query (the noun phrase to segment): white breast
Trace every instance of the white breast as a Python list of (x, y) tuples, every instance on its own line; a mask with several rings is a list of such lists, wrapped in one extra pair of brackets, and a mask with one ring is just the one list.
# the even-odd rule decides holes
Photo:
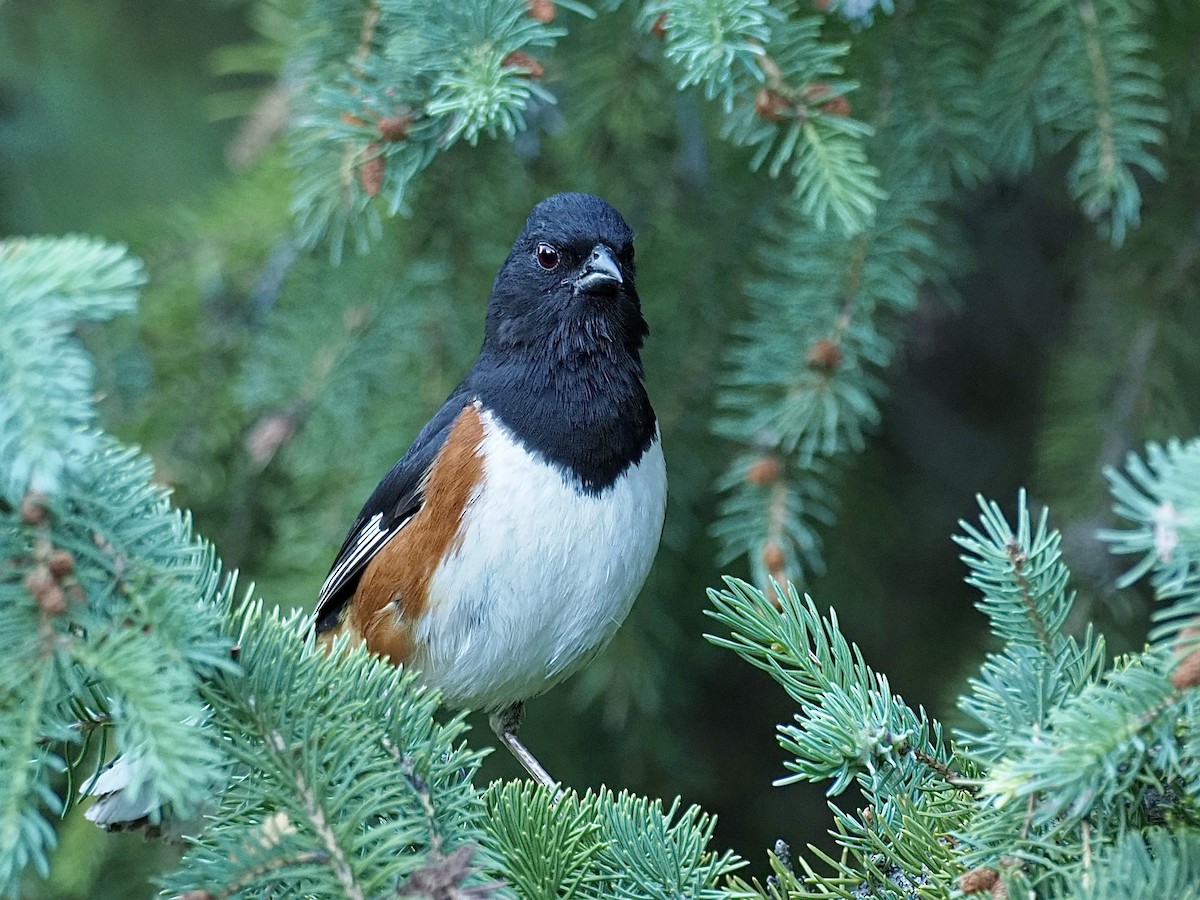
[(639, 461), (598, 496), (585, 494), (555, 467), (524, 449), (502, 424), (485, 411), (483, 449), (485, 464), (482, 480), (468, 506), (459, 547), (442, 562), (431, 581), (427, 611), (417, 626), (417, 666), (451, 706), (492, 710), (535, 696), (575, 671), (608, 643), (628, 612), (649, 571), (661, 535), (666, 499), (665, 465), (658, 436)]

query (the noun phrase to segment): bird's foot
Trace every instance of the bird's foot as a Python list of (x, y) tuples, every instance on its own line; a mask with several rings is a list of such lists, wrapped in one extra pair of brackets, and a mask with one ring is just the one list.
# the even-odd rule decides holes
[(489, 715), (489, 723), (496, 735), (533, 778), (544, 786), (558, 793), (558, 784), (522, 742), (517, 738), (516, 733), (524, 717), (524, 704), (517, 702), (503, 710)]

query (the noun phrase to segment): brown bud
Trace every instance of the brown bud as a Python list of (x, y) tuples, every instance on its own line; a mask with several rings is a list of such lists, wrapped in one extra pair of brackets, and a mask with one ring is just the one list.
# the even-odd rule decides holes
[(843, 95), (839, 95), (821, 104), (820, 108), (825, 112), (830, 115), (841, 117), (849, 117), (852, 111), (851, 105), (847, 98)]
[(785, 95), (771, 88), (763, 87), (757, 93), (755, 99), (755, 112), (759, 117), (769, 121), (776, 122), (782, 121), (794, 115), (795, 109), (794, 104)]
[(805, 87), (802, 94), (806, 103), (817, 105), (822, 111), (830, 115), (845, 117), (850, 115), (851, 109), (849, 101), (842, 95), (830, 96), (832, 92), (827, 84), (820, 82), (815, 82)]
[(653, 36), (659, 39), (663, 39), (666, 37), (668, 16), (667, 12), (662, 12), (655, 20), (651, 27), (650, 32)]
[(206, 890), (198, 889), (200, 890), (191, 890), (175, 896), (175, 900), (215, 900), (215, 895)]
[(987, 867), (978, 867), (960, 876), (959, 881), (959, 887), (963, 892), (968, 894), (983, 891), (990, 891), (999, 880), (999, 873), (994, 869)]
[(31, 526), (44, 524), (48, 518), (48, 511), (47, 506), (48, 498), (43, 492), (29, 491), (22, 499), (20, 505), (20, 516), (23, 523)]
[(378, 123), (379, 134), (385, 140), (391, 142), (399, 142), (406, 139), (413, 121), (413, 117), (409, 115), (395, 115), (382, 117)]
[(517, 50), (508, 54), (502, 61), (502, 67), (507, 68), (524, 70), (531, 79), (540, 79), (544, 73), (544, 67), (536, 58), (522, 51)]
[[(1171, 676), (1171, 681), (1177, 690), (1183, 690), (1200, 684), (1200, 647), (1196, 643), (1196, 639), (1200, 634), (1200, 624), (1192, 624), (1181, 629), (1176, 645), (1176, 652), (1179, 656), (1179, 661)], [(1189, 653), (1187, 648), (1193, 648)]]
[(59, 615), (66, 611), (67, 606), (65, 593), (55, 579), (49, 568), (43, 565), (39, 565), (27, 573), (24, 580), (24, 586), (44, 612), (50, 615)]
[(38, 565), (25, 574), (24, 585), (27, 591), (36, 599), (46, 590), (55, 584), (55, 580), (47, 565)]
[(67, 601), (65, 592), (59, 584), (55, 583), (36, 598), (40, 607), (46, 614), (57, 616), (65, 612), (67, 608)]
[(1171, 682), (1177, 690), (1184, 690), (1200, 685), (1200, 647), (1182, 659), (1171, 674)]
[(780, 475), (782, 468), (779, 458), (774, 455), (764, 455), (753, 461), (746, 470), (746, 480), (751, 484), (757, 486), (763, 486), (774, 482)]
[(527, 0), (527, 5), (528, 15), (535, 20), (543, 24), (547, 24), (553, 21), (556, 16), (556, 8), (552, 0)]
[(367, 125), (367, 121), (358, 116), (348, 112), (343, 112), (340, 116), (340, 120), (345, 124), (352, 126), (359, 127)]
[(75, 568), (73, 555), (67, 550), (58, 549), (52, 552), (47, 559), (47, 564), (49, 569), (56, 579), (60, 580), (72, 574)]
[(773, 577), (781, 573), (786, 563), (786, 555), (783, 549), (777, 544), (772, 541), (765, 544), (762, 553), (762, 560), (768, 571)]
[(830, 0), (814, 0), (813, 7), (820, 12), (828, 12), (830, 5)]
[(378, 143), (370, 143), (366, 149), (366, 158), (358, 167), (358, 175), (362, 188), (368, 196), (373, 198), (378, 196), (382, 187), (385, 171), (386, 161), (380, 152)]
[(835, 341), (828, 338), (822, 338), (813, 343), (808, 350), (806, 356), (806, 362), (809, 367), (831, 373), (841, 366), (843, 359), (843, 354), (839, 346)]

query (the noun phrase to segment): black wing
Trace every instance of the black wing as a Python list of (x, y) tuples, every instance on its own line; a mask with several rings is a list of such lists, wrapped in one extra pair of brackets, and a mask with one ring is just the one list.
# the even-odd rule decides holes
[(335, 627), (346, 604), (353, 595), (366, 565), (422, 506), (425, 476), (446, 440), (458, 416), (469, 401), (469, 393), (464, 384), (457, 389), (419, 434), (407, 452), (382, 480), (368, 499), (346, 537), (321, 588), (315, 614), (318, 634)]

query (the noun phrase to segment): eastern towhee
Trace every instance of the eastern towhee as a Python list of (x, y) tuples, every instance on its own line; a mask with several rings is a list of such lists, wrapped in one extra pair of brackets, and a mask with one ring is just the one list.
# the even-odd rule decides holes
[(482, 350), (470, 371), (371, 495), (351, 528), (320, 591), (314, 622), (323, 641), (346, 633), (397, 664), (412, 665), (451, 707), (487, 711), (494, 731), (534, 776), (550, 786), (551, 778), (515, 737), (524, 703), (580, 669), (607, 644), (629, 611), (655, 556), (664, 518), (667, 480), (656, 420), (642, 381), (641, 346), (648, 331), (635, 287), (633, 233), (617, 211), (597, 196), (564, 192), (535, 206), (495, 281), (490, 295)]

